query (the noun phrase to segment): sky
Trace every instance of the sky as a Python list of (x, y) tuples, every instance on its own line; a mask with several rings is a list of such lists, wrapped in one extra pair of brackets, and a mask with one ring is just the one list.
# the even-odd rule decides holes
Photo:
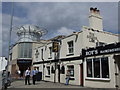
[[(97, 7), (100, 11), (100, 13), (103, 18), (103, 25), (104, 31), (115, 33), (118, 33), (118, 3), (116, 2), (15, 2), (14, 5), (14, 12), (13, 23), (13, 27), (19, 27), (19, 26), (27, 24), (36, 25), (43, 28), (47, 29), (48, 33), (44, 36), (43, 35), (42, 39), (49, 39), (54, 37), (58, 35), (68, 35), (74, 32), (74, 31), (77, 32), (81, 30), (82, 26), (89, 26), (88, 21), (89, 11), (90, 7)], [(0, 14), (1, 16), (2, 14), (2, 19), (0, 23), (2, 24), (2, 32), (1, 31), (0, 33), (2, 33), (2, 41), (3, 56), (7, 56), (7, 50), (9, 50), (5, 47), (8, 47), (8, 40), (9, 34), (8, 36), (10, 25), (11, 7), (11, 3), (9, 2), (2, 2), (2, 11)], [(16, 40), (17, 42), (17, 36), (15, 35), (16, 31), (14, 30), (12, 33), (11, 44), (15, 43)]]

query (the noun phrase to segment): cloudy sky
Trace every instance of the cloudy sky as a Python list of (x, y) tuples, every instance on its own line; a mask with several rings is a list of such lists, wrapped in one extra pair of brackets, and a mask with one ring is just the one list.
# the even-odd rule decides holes
[[(72, 33), (74, 31), (80, 31), (83, 25), (84, 26), (89, 26), (88, 24), (89, 8), (92, 7), (97, 7), (100, 11), (103, 18), (103, 23), (104, 31), (112, 32), (113, 33), (117, 33), (118, 31), (118, 3), (116, 2), (17, 2), (15, 3), (14, 4), (14, 11), (13, 26), (17, 26), (18, 27), (22, 25), (29, 24), (36, 25), (44, 28), (48, 30), (47, 36), (46, 34), (43, 38), (44, 39), (48, 39), (54, 37), (58, 35), (68, 35)], [(1, 48), (5, 49), (3, 51), (3, 56), (7, 56), (7, 48), (6, 48), (8, 44), (8, 36), (10, 24), (11, 7), (11, 3), (9, 2), (3, 2), (2, 5), (2, 27), (3, 42), (2, 43), (3, 47)], [(17, 40), (14, 30), (12, 33), (12, 43)]]

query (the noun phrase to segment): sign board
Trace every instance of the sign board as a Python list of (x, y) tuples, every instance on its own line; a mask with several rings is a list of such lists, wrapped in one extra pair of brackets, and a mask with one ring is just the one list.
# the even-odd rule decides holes
[(32, 60), (28, 60), (22, 59), (24, 60), (20, 59), (22, 60), (17, 60), (17, 64), (31, 64), (32, 62)]
[(107, 54), (116, 53), (120, 53), (120, 43), (116, 43), (115, 45), (114, 43), (112, 44), (107, 45), (94, 48), (90, 48), (86, 50), (84, 49), (83, 48), (82, 53), (83, 57), (93, 56)]
[(52, 46), (52, 52), (58, 52), (59, 48), (59, 43), (57, 41), (53, 41)]

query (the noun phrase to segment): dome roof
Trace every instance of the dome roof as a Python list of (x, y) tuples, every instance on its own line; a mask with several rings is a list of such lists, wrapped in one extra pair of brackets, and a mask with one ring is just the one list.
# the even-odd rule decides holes
[(47, 32), (47, 30), (39, 27), (37, 26), (26, 24), (28, 25), (24, 25), (20, 27), (19, 27), (17, 32), (18, 36), (24, 33), (24, 34), (27, 33), (32, 33), (40, 35), (46, 34)]

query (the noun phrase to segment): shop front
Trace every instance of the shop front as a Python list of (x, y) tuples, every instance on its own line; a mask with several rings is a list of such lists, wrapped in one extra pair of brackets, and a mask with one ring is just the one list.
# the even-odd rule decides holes
[(116, 43), (115, 45), (114, 43), (112, 44), (106, 45), (93, 48), (85, 49), (87, 50), (83, 49), (82, 52), (82, 54), (84, 58), (83, 60), (84, 70), (84, 86), (88, 87), (103, 88), (120, 88), (120, 43)]

